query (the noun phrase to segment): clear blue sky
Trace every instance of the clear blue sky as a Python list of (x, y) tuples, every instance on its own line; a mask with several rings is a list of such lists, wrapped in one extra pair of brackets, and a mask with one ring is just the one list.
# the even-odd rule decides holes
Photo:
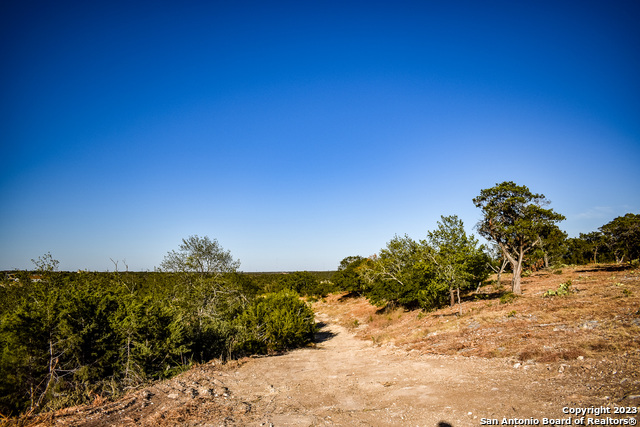
[(481, 216), (471, 201), (483, 189), (509, 179), (547, 196), (553, 208), (568, 217), (560, 226), (572, 236), (594, 230), (618, 216), (640, 211), (640, 11), (639, 1), (438, 1), (297, 1), (285, 2), (1, 1), (0, 5), (0, 155), (3, 161), (0, 173), (0, 269), (33, 268), (30, 260), (50, 251), (62, 269), (114, 270), (111, 260), (125, 260), (131, 270), (152, 270), (185, 237), (195, 234), (215, 238), (240, 261), (242, 271), (333, 270), (344, 256), (377, 253), (396, 234), (422, 239), (443, 215), (458, 214), (470, 232)]

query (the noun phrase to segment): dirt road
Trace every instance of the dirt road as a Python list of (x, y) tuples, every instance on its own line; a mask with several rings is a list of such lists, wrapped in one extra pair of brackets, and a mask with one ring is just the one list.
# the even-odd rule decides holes
[(322, 324), (314, 346), (296, 350), (283, 355), (248, 359), (243, 363), (224, 365), (201, 365), (175, 378), (132, 393), (119, 401), (106, 404), (72, 408), (40, 421), (37, 425), (114, 426), (130, 425), (241, 426), (400, 426), (459, 427), (487, 425), (494, 419), (501, 423), (505, 419), (536, 419), (543, 425), (543, 418), (566, 420), (570, 415), (562, 413), (563, 407), (580, 408), (593, 405), (638, 404), (638, 400), (618, 403), (580, 378), (580, 366), (521, 363), (511, 360), (425, 355), (392, 347), (377, 346), (354, 337), (352, 333), (330, 320), (327, 315), (318, 312), (317, 319)]
[[(286, 355), (254, 360), (229, 375), (227, 382), (231, 390), (249, 401), (258, 415), (257, 425), (294, 426), (329, 425), (351, 425), (464, 426), (481, 425), (481, 418), (522, 418), (537, 417), (558, 418), (562, 416), (562, 403), (569, 404), (562, 381), (553, 381), (564, 375), (540, 365), (524, 365), (516, 368), (510, 362), (456, 357), (425, 356), (393, 348), (377, 347), (368, 342), (356, 339), (342, 327), (328, 322), (320, 331), (316, 347), (297, 350)], [(318, 321), (329, 320), (320, 313)]]

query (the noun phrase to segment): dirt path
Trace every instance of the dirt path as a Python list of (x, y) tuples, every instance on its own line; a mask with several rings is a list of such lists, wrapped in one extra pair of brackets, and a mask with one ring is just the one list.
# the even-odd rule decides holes
[[(228, 376), (227, 383), (231, 390), (251, 403), (256, 414), (262, 414), (254, 420), (257, 425), (294, 426), (331, 425), (359, 425), (464, 426), (481, 425), (481, 418), (558, 418), (562, 416), (562, 402), (569, 405), (562, 381), (562, 374), (539, 365), (527, 365), (517, 368), (505, 361), (420, 355), (398, 349), (379, 347), (355, 338), (341, 326), (328, 322), (320, 331), (317, 347), (301, 349), (281, 356), (253, 360)], [(327, 321), (326, 315), (318, 314), (318, 321)]]
[(562, 365), (518, 364), (508, 360), (426, 355), (391, 347), (380, 347), (354, 337), (351, 332), (331, 321), (325, 314), (317, 313), (317, 320), (323, 322), (314, 346), (296, 350), (280, 356), (253, 358), (241, 364), (220, 366), (208, 364), (199, 366), (177, 377), (131, 394), (121, 400), (107, 404), (72, 408), (40, 420), (36, 425), (111, 426), (135, 425), (156, 426), (318, 426), (325, 425), (348, 426), (398, 426), (463, 427), (490, 424), (485, 419), (536, 418), (543, 426), (543, 418), (566, 419), (569, 415), (562, 413), (562, 407), (579, 408), (594, 405), (611, 405), (611, 401), (578, 376), (579, 368)]

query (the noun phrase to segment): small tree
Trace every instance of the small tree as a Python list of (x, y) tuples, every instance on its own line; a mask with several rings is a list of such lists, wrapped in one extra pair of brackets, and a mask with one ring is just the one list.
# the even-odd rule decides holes
[(59, 265), (59, 261), (53, 258), (50, 252), (48, 252), (36, 260), (31, 258), (32, 263), (36, 266), (36, 270), (40, 273), (49, 273), (57, 271)]
[(367, 269), (371, 267), (371, 260), (360, 256), (350, 256), (343, 259), (340, 264), (337, 271), (333, 274), (331, 280), (338, 290), (363, 295), (368, 289), (368, 282), (365, 274)]
[(178, 252), (173, 250), (168, 252), (161, 264), (161, 268), (167, 271), (180, 272), (189, 272), (194, 273), (219, 275), (225, 273), (231, 273), (236, 271), (240, 265), (240, 261), (234, 261), (229, 251), (224, 251), (216, 239), (211, 240), (208, 236), (201, 238), (196, 235), (183, 239)]
[(499, 288), (501, 285), (501, 276), (505, 270), (506, 267), (509, 262), (502, 252), (499, 246), (494, 243), (487, 249), (488, 253), (488, 258), (487, 265), (497, 276), (496, 282)]
[(234, 280), (233, 275), (239, 266), (239, 261), (234, 261), (229, 251), (225, 251), (216, 240), (195, 235), (182, 240), (179, 251), (170, 251), (165, 257), (161, 265), (162, 269), (186, 274), (182, 275), (184, 282), (175, 298), (176, 304), (181, 307), (183, 317), (190, 336), (194, 343), (191, 347), (192, 352), (202, 360), (212, 356), (214, 351), (225, 348), (227, 331), (230, 326), (228, 313), (236, 311), (247, 303), (245, 294), (229, 284)]
[(548, 268), (550, 264), (556, 262), (562, 258), (567, 249), (566, 245), (567, 233), (561, 230), (557, 225), (553, 224), (541, 233), (541, 235), (538, 248), (544, 262), (544, 267)]
[(521, 284), (522, 265), (526, 254), (541, 243), (541, 239), (545, 238), (552, 225), (565, 219), (564, 216), (543, 207), (549, 203), (544, 195), (532, 193), (526, 186), (519, 186), (510, 181), (506, 181), (491, 188), (482, 190), (479, 196), (473, 199), (474, 204), (483, 211), (483, 217), (477, 225), (479, 233), (485, 238), (498, 244), (501, 250), (513, 268), (512, 292), (518, 295), (522, 293)]
[(585, 242), (585, 245), (592, 254), (593, 256), (592, 261), (595, 265), (597, 262), (599, 249), (605, 245), (604, 237), (602, 233), (598, 231), (586, 233), (580, 233), (579, 238)]
[(462, 221), (455, 215), (445, 217), (441, 216), (442, 222), (438, 222), (438, 229), (428, 232), (427, 242), (433, 250), (426, 252), (430, 260), (435, 264), (436, 280), (446, 285), (449, 293), (451, 306), (455, 305), (455, 295), (460, 304), (460, 290), (470, 289), (474, 284), (486, 279), (488, 275), (487, 263), (490, 259), (482, 250), (474, 236), (467, 236)]
[(389, 307), (400, 305), (408, 307), (417, 307), (430, 308), (439, 304), (437, 300), (439, 293), (430, 287), (433, 277), (433, 267), (425, 252), (431, 250), (428, 246), (416, 242), (406, 235), (402, 237), (396, 236), (387, 243), (387, 247), (381, 250), (379, 256), (372, 256), (365, 272), (365, 276), (370, 284), (367, 293), (367, 297), (372, 304), (381, 306), (385, 304)]

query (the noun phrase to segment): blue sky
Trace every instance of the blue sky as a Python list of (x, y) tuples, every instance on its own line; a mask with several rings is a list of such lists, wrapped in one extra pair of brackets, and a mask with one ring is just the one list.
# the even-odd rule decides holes
[(510, 179), (550, 198), (552, 208), (568, 217), (560, 226), (572, 236), (591, 231), (625, 213), (640, 211), (640, 4), (636, 1), (472, 2), (334, 2), (153, 2), (7, 1), (0, 3), (0, 155), (4, 162), (0, 176), (0, 269), (33, 268), (30, 260), (50, 251), (62, 269), (113, 270), (112, 258), (134, 270), (152, 270), (185, 237), (195, 234), (215, 238), (240, 261), (242, 271), (334, 270), (344, 256), (377, 253), (396, 234), (422, 239), (443, 215), (457, 214), (471, 233), (481, 214), (471, 201), (482, 189)]

